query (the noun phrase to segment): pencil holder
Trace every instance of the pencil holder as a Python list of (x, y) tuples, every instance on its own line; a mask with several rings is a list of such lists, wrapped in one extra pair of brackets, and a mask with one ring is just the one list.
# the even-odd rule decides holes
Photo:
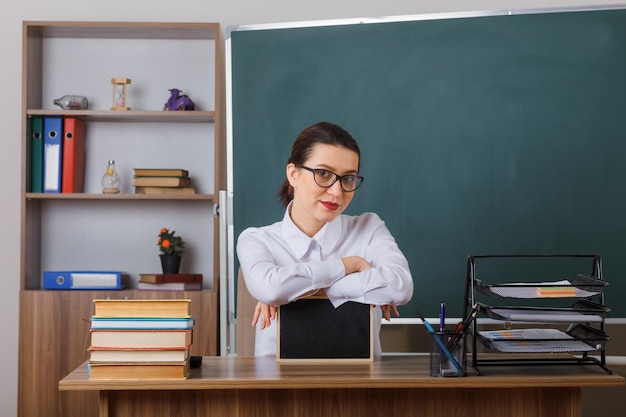
[(436, 377), (460, 377), (466, 375), (466, 332), (456, 333), (452, 331), (443, 331), (441, 332), (429, 332), (430, 340), (430, 375)]

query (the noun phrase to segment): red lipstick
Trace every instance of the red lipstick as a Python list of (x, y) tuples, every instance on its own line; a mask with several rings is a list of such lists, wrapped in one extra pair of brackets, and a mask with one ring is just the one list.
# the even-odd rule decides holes
[(322, 201), (321, 203), (326, 209), (331, 210), (333, 211), (338, 209), (339, 208), (339, 204), (331, 202), (326, 201)]

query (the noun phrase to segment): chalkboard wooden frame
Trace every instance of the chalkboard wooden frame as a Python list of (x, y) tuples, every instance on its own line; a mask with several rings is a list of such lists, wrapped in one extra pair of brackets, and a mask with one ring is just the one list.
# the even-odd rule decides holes
[(626, 303), (618, 302), (626, 287), (626, 280), (619, 279), (626, 266), (623, 250), (626, 233), (626, 124), (623, 116), (626, 93), (626, 10), (622, 6), (583, 10), (549, 9), (525, 13), (423, 17), (361, 23), (293, 24), (280, 27), (240, 28), (229, 33), (230, 71), (229, 90), (233, 180), (228, 189), (233, 193), (234, 239), (244, 228), (278, 222), (284, 213), (275, 194), (284, 179), (284, 169), (291, 144), (301, 129), (322, 119), (338, 123), (353, 134), (361, 146), (363, 183), (346, 214), (376, 211), (386, 223), (408, 259), (416, 290), (412, 301), (399, 309), (403, 318), (414, 317), (417, 306), (427, 316), (436, 317), (440, 301), (447, 302), (449, 316), (462, 317), (465, 259), (471, 253), (598, 253), (603, 257), (605, 277), (612, 285), (605, 297), (614, 317), (626, 317)]

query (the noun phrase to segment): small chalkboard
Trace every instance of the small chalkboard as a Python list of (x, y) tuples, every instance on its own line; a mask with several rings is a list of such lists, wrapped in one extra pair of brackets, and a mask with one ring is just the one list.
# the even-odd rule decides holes
[(277, 349), (277, 361), (350, 361), (369, 362), (373, 361), (373, 309), (371, 305), (354, 302), (347, 302), (336, 308), (332, 304), (327, 298), (306, 298), (281, 306), (279, 310), (278, 320)]

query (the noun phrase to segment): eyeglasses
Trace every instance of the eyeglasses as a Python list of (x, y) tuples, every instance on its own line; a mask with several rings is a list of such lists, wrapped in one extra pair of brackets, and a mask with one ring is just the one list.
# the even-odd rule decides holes
[(316, 184), (323, 188), (329, 188), (339, 180), (341, 188), (345, 192), (354, 192), (362, 183), (365, 177), (353, 175), (346, 175), (340, 176), (331, 171), (324, 169), (315, 169), (300, 165), (295, 165), (313, 173)]

